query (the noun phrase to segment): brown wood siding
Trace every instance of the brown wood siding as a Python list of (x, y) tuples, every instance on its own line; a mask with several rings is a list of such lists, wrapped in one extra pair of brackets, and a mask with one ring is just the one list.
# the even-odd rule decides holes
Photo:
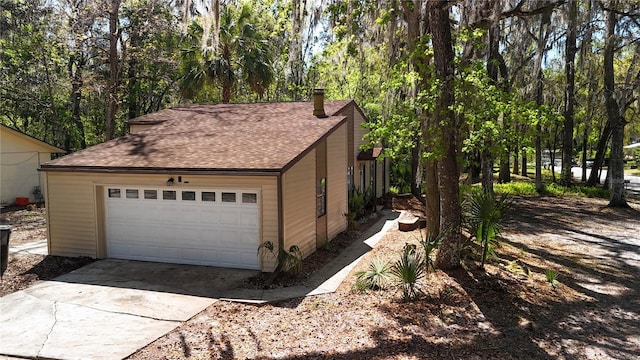
[[(353, 110), (353, 142), (351, 147), (354, 167), (353, 172), (353, 178), (355, 187), (357, 188), (361, 185), (360, 174), (360, 163), (367, 163), (367, 161), (362, 162), (358, 161), (358, 155), (360, 152), (360, 146), (367, 143), (367, 141), (362, 139), (367, 132), (367, 129), (363, 128), (362, 125), (365, 121), (365, 119), (360, 112)], [(369, 187), (370, 180), (369, 173), (370, 172), (368, 163), (365, 168), (365, 188), (359, 190), (364, 191)]]
[(74, 176), (70, 174), (47, 174), (47, 181), (48, 187), (47, 200), (50, 246), (49, 251), (50, 255), (71, 256), (82, 256), (97, 257), (97, 230), (96, 208), (93, 183), (85, 176)]
[[(347, 151), (354, 148), (355, 144), (354, 137), (354, 129), (355, 125), (354, 112), (356, 112), (352, 106), (343, 114), (348, 117), (347, 126)], [(354, 167), (357, 160), (357, 156), (358, 152), (354, 154), (349, 152), (347, 159), (347, 163), (349, 167)]]
[(318, 212), (319, 191), (320, 183), (323, 178), (327, 180), (327, 141), (326, 139), (317, 144), (316, 150), (316, 214), (317, 218), (316, 223), (316, 249), (325, 244), (329, 239), (327, 229), (327, 210), (326, 206), (328, 205), (326, 197), (326, 180), (325, 183), (325, 212), (322, 216), (317, 216)]
[(311, 151), (283, 174), (283, 195), (284, 247), (287, 251), (292, 245), (296, 245), (301, 249), (304, 258), (316, 250), (316, 203), (315, 174), (316, 160), (315, 151)]
[[(47, 199), (50, 255), (104, 257), (104, 251), (104, 187), (110, 185), (137, 185), (164, 186), (169, 176), (176, 180), (175, 188), (213, 187), (220, 188), (251, 188), (260, 189), (261, 198), (260, 221), (260, 242), (268, 240), (277, 244), (278, 235), (277, 204), (277, 187), (276, 176), (219, 176), (178, 174), (164, 175), (155, 174), (145, 175), (76, 173), (66, 172), (47, 172)], [(275, 269), (275, 258), (265, 254), (262, 260), (262, 270), (269, 271)], [(182, 177), (183, 183), (177, 183), (178, 176)]]
[(332, 239), (347, 228), (347, 222), (344, 214), (348, 213), (347, 196), (347, 175), (346, 171), (347, 165), (347, 123), (335, 131), (327, 140), (327, 156), (328, 160), (327, 167), (327, 226), (328, 238)]

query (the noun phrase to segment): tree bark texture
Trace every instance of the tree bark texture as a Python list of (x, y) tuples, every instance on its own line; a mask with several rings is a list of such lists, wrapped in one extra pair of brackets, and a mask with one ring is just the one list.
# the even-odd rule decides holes
[[(547, 36), (548, 36), (547, 29), (550, 22), (550, 10), (546, 10), (541, 16), (537, 42), (535, 66), (534, 70), (536, 75), (536, 105), (543, 105), (543, 85), (544, 75), (542, 67), (542, 62), (545, 51)], [(538, 193), (542, 193), (544, 189), (542, 181), (542, 125), (538, 122), (536, 125), (535, 150), (535, 176), (536, 190)]]
[[(611, 197), (608, 206), (613, 207), (628, 207), (625, 197), (624, 175), (623, 152), (624, 128), (626, 123), (623, 115), (624, 111), (616, 99), (615, 90), (614, 55), (616, 44), (616, 35), (615, 30), (617, 23), (617, 15), (609, 9), (606, 13), (605, 45), (603, 66), (604, 74), (604, 92), (606, 111), (609, 123), (611, 123), (612, 130), (611, 135), (611, 148), (609, 165), (608, 170), (608, 177), (610, 181)], [(609, 5), (613, 5), (616, 1), (612, 1)]]
[(306, 0), (302, 5), (300, 1), (291, 1), (291, 31), (287, 67), (289, 71), (289, 76), (288, 83), (294, 86), (290, 89), (294, 100), (302, 100), (303, 65), (302, 52), (301, 31), (303, 18), (301, 16), (301, 5), (306, 7)]
[(563, 129), (562, 160), (562, 166), (560, 183), (564, 185), (570, 185), (571, 181), (571, 171), (573, 155), (574, 106), (575, 102), (575, 66), (576, 44), (576, 29), (577, 7), (577, 0), (568, 0), (568, 22), (565, 53), (565, 73), (566, 77), (565, 94), (564, 124)]
[(120, 34), (119, 24), (119, 9), (121, 4), (121, 0), (111, 0), (110, 5), (111, 5), (108, 13), (109, 17), (109, 72), (108, 95), (105, 134), (107, 140), (114, 138), (116, 116), (118, 105), (118, 89), (119, 73), (120, 69), (118, 48), (117, 46)]
[(436, 260), (437, 266), (442, 269), (451, 269), (459, 266), (460, 260), (460, 231), (461, 211), (459, 197), (459, 179), (456, 155), (457, 150), (455, 115), (451, 109), (454, 102), (454, 54), (452, 44), (451, 27), (447, 2), (431, 1), (428, 5), (430, 30), (432, 37), (436, 75), (440, 83), (440, 89), (434, 117), (436, 123), (441, 125), (441, 140), (440, 144), (443, 148), (442, 156), (438, 163), (438, 185), (440, 192), (440, 227), (446, 231), (438, 252)]

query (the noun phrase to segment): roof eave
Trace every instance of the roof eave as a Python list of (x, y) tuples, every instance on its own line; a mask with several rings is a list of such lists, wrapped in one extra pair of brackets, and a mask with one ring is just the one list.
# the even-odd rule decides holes
[(346, 123), (348, 117), (341, 115), (333, 115), (336, 116), (341, 116), (344, 118), (341, 120), (324, 134), (324, 135), (319, 138), (312, 144), (300, 153), (298, 155), (282, 168), (282, 173), (286, 172), (289, 169), (296, 163), (305, 156), (311, 151), (316, 148), (319, 143), (329, 137), (334, 132), (339, 128)]
[(217, 169), (195, 168), (156, 168), (114, 167), (78, 166), (59, 166), (41, 165), (38, 171), (51, 172), (65, 172), (88, 173), (133, 174), (178, 174), (205, 175), (225, 175), (248, 176), (275, 176), (282, 172), (282, 168), (264, 169)]

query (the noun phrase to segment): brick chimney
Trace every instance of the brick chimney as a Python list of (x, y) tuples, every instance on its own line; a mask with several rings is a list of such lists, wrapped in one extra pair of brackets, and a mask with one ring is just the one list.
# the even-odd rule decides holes
[(327, 117), (324, 110), (324, 89), (320, 88), (317, 88), (313, 90), (313, 96), (314, 106), (313, 115), (319, 118), (323, 118)]

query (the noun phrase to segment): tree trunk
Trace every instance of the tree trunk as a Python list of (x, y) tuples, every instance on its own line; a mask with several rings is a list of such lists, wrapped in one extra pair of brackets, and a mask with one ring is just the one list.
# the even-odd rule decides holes
[(528, 175), (527, 162), (527, 149), (525, 148), (523, 148), (521, 158), (521, 175), (525, 177), (529, 176)]
[(571, 185), (571, 171), (573, 155), (573, 140), (574, 118), (575, 89), (575, 65), (576, 43), (577, 0), (569, 0), (568, 7), (568, 24), (565, 55), (565, 72), (566, 76), (565, 97), (564, 122), (563, 131), (562, 159), (561, 184), (566, 185)]
[[(536, 74), (536, 105), (543, 105), (543, 85), (544, 75), (542, 67), (542, 62), (545, 51), (547, 35), (547, 28), (550, 22), (550, 10), (546, 10), (542, 15), (538, 34), (535, 65), (534, 71)], [(536, 124), (535, 149), (535, 175), (536, 191), (541, 194), (544, 190), (542, 179), (542, 128), (541, 123)]]
[(231, 67), (231, 51), (226, 43), (222, 48), (222, 53), (221, 55), (224, 60), (225, 67), (222, 71), (221, 86), (222, 84), (222, 102), (226, 104), (230, 102), (232, 90), (233, 83), (231, 80), (231, 75), (233, 71)]
[(437, 163), (434, 159), (427, 159), (424, 166), (425, 172), (425, 194), (436, 194), (436, 196), (426, 196), (426, 205), (425, 209), (426, 213), (425, 215), (427, 222), (427, 227), (426, 231), (428, 236), (436, 236), (440, 231), (440, 197), (438, 196), (439, 192), (438, 188)]
[(438, 251), (436, 261), (438, 267), (442, 269), (450, 269), (459, 266), (460, 258), (459, 252), (461, 211), (459, 199), (459, 180), (456, 149), (456, 130), (455, 115), (451, 109), (454, 103), (454, 54), (452, 45), (451, 28), (447, 2), (431, 1), (428, 3), (429, 19), (429, 25), (432, 37), (436, 75), (440, 81), (439, 95), (434, 115), (435, 124), (441, 124), (441, 140), (440, 144), (443, 148), (442, 156), (438, 163), (438, 185), (440, 192), (440, 225), (446, 232)]
[(291, 29), (287, 67), (289, 71), (289, 77), (288, 82), (290, 86), (289, 90), (291, 93), (293, 100), (302, 100), (302, 94), (303, 63), (302, 54), (301, 29), (302, 18), (300, 8), (300, 1), (292, 0), (291, 3)]
[(614, 54), (616, 44), (615, 33), (615, 29), (617, 22), (617, 17), (614, 11), (610, 10), (606, 12), (606, 22), (605, 43), (603, 67), (604, 77), (604, 93), (606, 110), (608, 122), (612, 124), (610, 160), (608, 170), (608, 176), (611, 188), (611, 197), (608, 206), (613, 207), (628, 207), (625, 197), (624, 175), (623, 152), (624, 130), (626, 123), (623, 116), (624, 112), (616, 98), (615, 91)]
[[(80, 147), (82, 149), (87, 147), (85, 136), (84, 126), (81, 119), (81, 104), (82, 94), (83, 76), (82, 74), (84, 66), (84, 60), (81, 54), (76, 53), (76, 57), (74, 57), (69, 62), (69, 72), (72, 87), (70, 96), (72, 112), (72, 120), (79, 133)], [(71, 150), (69, 147), (67, 150)]]
[(604, 162), (604, 158), (606, 150), (607, 145), (612, 132), (612, 128), (608, 120), (598, 140), (596, 147), (596, 154), (592, 165), (590, 174), (586, 184), (588, 186), (594, 186), (599, 183), (600, 178), (599, 174)]
[(422, 181), (421, 166), (421, 152), (420, 137), (418, 136), (413, 147), (411, 151), (411, 192), (416, 198), (421, 199), (421, 185)]
[(587, 151), (588, 133), (589, 129), (588, 124), (585, 123), (583, 133), (582, 155), (582, 171), (581, 180), (583, 183), (587, 181), (586, 171), (587, 167)]
[[(421, 0), (414, 0), (412, 1), (402, 2), (404, 18), (407, 23), (408, 52), (412, 54), (411, 61), (414, 70), (418, 72), (421, 77), (421, 81), (414, 82), (413, 87), (410, 92), (412, 98), (417, 99), (419, 92), (429, 86), (429, 80), (430, 76), (424, 69), (428, 67), (429, 63), (429, 59), (414, 53), (416, 43), (423, 34), (420, 24), (426, 21), (423, 17), (427, 15), (421, 12)], [(411, 152), (411, 191), (416, 197), (421, 198), (422, 168), (423, 163), (422, 158), (422, 146), (421, 141), (428, 129), (426, 123), (427, 115), (420, 115), (420, 133), (424, 134), (417, 136), (414, 140), (414, 146)], [(439, 196), (437, 192), (425, 191), (426, 202), (432, 204), (436, 203), (435, 197)], [(428, 185), (431, 191), (438, 188), (433, 184)], [(424, 111), (420, 108), (420, 112)], [(423, 139), (426, 141), (430, 139)]]
[(116, 115), (118, 105), (117, 97), (118, 99), (119, 57), (117, 44), (120, 36), (120, 30), (118, 27), (119, 11), (121, 0), (111, 0), (110, 4), (111, 6), (108, 13), (109, 15), (109, 55), (109, 74), (108, 93), (105, 134), (107, 140), (114, 138)]
[(511, 181), (511, 176), (509, 154), (508, 152), (503, 153), (500, 158), (499, 177), (499, 183), (507, 183)]
[(138, 101), (140, 94), (138, 83), (138, 73), (139, 69), (138, 57), (135, 51), (140, 48), (141, 38), (138, 28), (132, 28), (130, 31), (129, 48), (130, 50), (127, 57), (127, 53), (123, 52), (123, 58), (128, 57), (127, 80), (128, 78), (127, 95), (128, 119), (132, 119), (142, 115)]
[(493, 172), (494, 160), (491, 153), (488, 148), (482, 151), (481, 169), (482, 173), (482, 186), (485, 191), (493, 193)]
[(185, 0), (183, 8), (183, 15), (182, 20), (184, 28), (185, 33), (186, 32), (188, 28), (191, 16), (191, 0)]

